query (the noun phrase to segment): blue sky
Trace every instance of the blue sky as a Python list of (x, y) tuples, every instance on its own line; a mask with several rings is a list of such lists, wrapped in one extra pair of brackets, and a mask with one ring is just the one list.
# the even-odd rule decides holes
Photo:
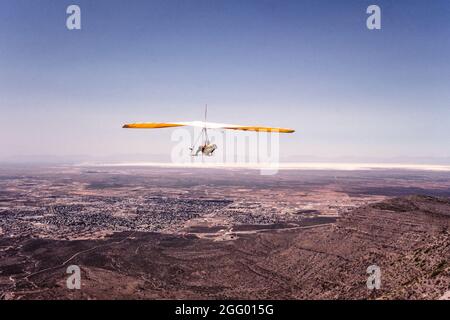
[[(104, 157), (132, 154), (169, 154), (173, 144), (170, 140), (170, 130), (150, 131), (132, 131), (121, 129), (122, 123), (140, 121), (182, 121), (201, 119), (205, 102), (209, 105), (209, 121), (244, 124), (262, 124), (296, 128), (296, 134), (283, 136), (281, 152), (286, 159), (301, 160), (309, 156), (319, 159), (348, 157), (370, 159), (424, 157), (429, 158), (450, 157), (450, 4), (447, 0), (417, 1), (312, 0), (306, 1), (259, 0), (173, 1), (110, 1), (0, 0), (0, 160), (18, 156), (36, 156), (43, 155)], [(79, 4), (82, 12), (82, 30), (70, 31), (65, 28), (66, 9), (69, 4)], [(377, 3), (382, 9), (382, 30), (371, 31), (366, 28), (366, 7)]]

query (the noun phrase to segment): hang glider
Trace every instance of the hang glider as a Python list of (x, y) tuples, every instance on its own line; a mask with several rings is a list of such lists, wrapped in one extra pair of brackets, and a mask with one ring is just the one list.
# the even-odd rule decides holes
[[(228, 130), (239, 130), (246, 131), (287, 133), (293, 133), (294, 130), (285, 128), (258, 126), (248, 126), (229, 124), (207, 122), (207, 104), (205, 107), (204, 121), (173, 122), (158, 122), (136, 123), (127, 124), (123, 125), (123, 128), (134, 129), (150, 129), (169, 128), (185, 126), (197, 127), (202, 128), (202, 131), (195, 143), (189, 148), (192, 156), (196, 156), (200, 154), (208, 156), (212, 156), (214, 152), (217, 148), (216, 144), (210, 142), (208, 135), (208, 129)], [(195, 147), (199, 139), (202, 139), (202, 143), (196, 148)]]
[(165, 128), (187, 126), (204, 128), (205, 129), (219, 129), (240, 130), (245, 131), (268, 132), (291, 133), (296, 132), (293, 129), (261, 126), (250, 125), (252, 126), (244, 125), (239, 125), (218, 123), (199, 121), (190, 121), (188, 122), (168, 122), (162, 123), (158, 122), (136, 123), (127, 124), (123, 125), (123, 128), (138, 129), (152, 129)]

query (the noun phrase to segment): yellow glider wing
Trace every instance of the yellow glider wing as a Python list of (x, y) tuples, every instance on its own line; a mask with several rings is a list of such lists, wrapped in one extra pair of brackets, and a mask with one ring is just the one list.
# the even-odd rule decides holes
[(130, 124), (124, 124), (122, 128), (144, 129), (150, 129), (165, 128), (174, 127), (185, 126), (184, 124), (174, 123), (134, 123)]
[(187, 126), (204, 128), (209, 129), (221, 129), (240, 130), (245, 131), (268, 132), (291, 133), (295, 132), (295, 130), (286, 128), (271, 127), (259, 126), (248, 126), (228, 124), (208, 122), (198, 121), (191, 121), (189, 122), (178, 122), (156, 123), (152, 122), (146, 123), (137, 123), (127, 124), (123, 125), (123, 128), (148, 129), (167, 128), (174, 127)]

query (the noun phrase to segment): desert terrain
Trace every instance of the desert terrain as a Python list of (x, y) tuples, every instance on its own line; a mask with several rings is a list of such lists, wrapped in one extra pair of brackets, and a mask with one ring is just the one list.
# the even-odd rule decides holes
[[(3, 166), (0, 170), (0, 299), (441, 299), (448, 297), (450, 289), (450, 172), (391, 169), (355, 170), (282, 170), (275, 176), (261, 176), (257, 170), (242, 169), (126, 167), (40, 166)], [(68, 265), (78, 265), (82, 273), (81, 290), (69, 290), (66, 286)], [(382, 274), (380, 290), (368, 290), (366, 269), (371, 265), (379, 266)]]

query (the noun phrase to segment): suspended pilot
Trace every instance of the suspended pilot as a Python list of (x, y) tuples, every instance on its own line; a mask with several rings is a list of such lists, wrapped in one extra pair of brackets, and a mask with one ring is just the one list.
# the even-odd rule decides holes
[[(216, 144), (212, 144), (208, 142), (203, 145), (200, 145), (197, 149), (196, 153), (193, 155), (197, 157), (200, 152), (205, 155), (210, 157), (217, 148), (217, 146)], [(192, 151), (192, 148), (191, 149)]]

